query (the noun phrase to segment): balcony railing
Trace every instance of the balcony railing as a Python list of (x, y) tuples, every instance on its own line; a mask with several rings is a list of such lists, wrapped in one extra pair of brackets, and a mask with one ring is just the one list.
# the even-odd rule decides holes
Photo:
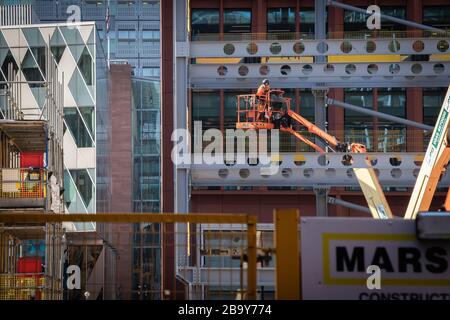
[(13, 169), (9, 168), (0, 168), (0, 208), (14, 208), (45, 207), (45, 199), (47, 195), (47, 173), (45, 169), (41, 168), (17, 168)]
[(50, 278), (42, 273), (13, 273), (11, 274), (0, 274), (0, 300), (44, 300), (46, 291), (46, 278)]

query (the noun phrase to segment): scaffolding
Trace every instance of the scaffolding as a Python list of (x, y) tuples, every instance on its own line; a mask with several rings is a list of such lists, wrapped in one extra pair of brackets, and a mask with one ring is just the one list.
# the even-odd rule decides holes
[[(64, 75), (60, 73), (48, 46), (45, 46), (45, 77), (43, 81), (26, 81), (22, 71), (16, 68), (10, 63), (7, 68), (7, 74), (2, 77), (6, 80), (0, 83), (0, 214), (10, 214), (19, 215), (23, 212), (48, 215), (63, 212), (63, 204), (61, 200), (63, 181), (63, 91)], [(61, 265), (63, 253), (61, 250), (64, 231), (61, 223), (56, 222), (21, 223), (8, 222), (0, 224), (0, 300), (56, 300), (62, 298), (62, 280)], [(22, 102), (25, 97), (24, 85), (42, 89), (45, 93), (43, 104), (34, 108), (24, 108)], [(23, 163), (33, 163), (25, 167)], [(26, 156), (33, 159), (25, 161)]]

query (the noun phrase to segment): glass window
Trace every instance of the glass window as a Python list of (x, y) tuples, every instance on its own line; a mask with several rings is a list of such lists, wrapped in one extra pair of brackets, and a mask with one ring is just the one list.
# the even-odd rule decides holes
[(202, 34), (215, 33), (219, 33), (219, 9), (191, 9), (191, 27), (193, 36), (196, 36)]
[(160, 68), (158, 67), (143, 67), (142, 71), (142, 75), (145, 77), (159, 77), (160, 75)]
[(89, 209), (92, 199), (93, 201), (93, 189), (94, 187), (91, 179), (86, 169), (80, 169), (78, 170), (70, 170), (70, 172), (80, 195), (87, 209), (88, 207)]
[[(368, 150), (373, 151), (373, 118), (364, 114), (349, 110), (344, 110), (344, 118), (345, 140), (349, 143), (355, 142), (364, 144)], [(345, 89), (344, 93), (345, 97), (345, 102), (348, 103), (365, 108), (373, 109), (373, 94), (371, 88), (354, 88), (350, 89)]]
[[(362, 13), (349, 10), (344, 10), (344, 31), (355, 32), (361, 32), (360, 37), (368, 37), (372, 35), (373, 30), (367, 29), (367, 20), (369, 15)], [(380, 8), (382, 14), (402, 19), (406, 19), (406, 8), (399, 6), (385, 6)], [(400, 30), (406, 30), (406, 26), (402, 24), (396, 23), (385, 19), (381, 19), (381, 23), (382, 31), (391, 30), (391, 31)], [(361, 9), (366, 10), (366, 7), (361, 7)], [(351, 35), (355, 37), (355, 34)]]
[(438, 116), (444, 100), (446, 94), (447, 88), (423, 88), (423, 113), (424, 123), (428, 125), (435, 126), (436, 122)]
[(314, 8), (300, 8), (299, 17), (300, 28), (299, 28), (303, 38), (314, 38), (315, 28), (315, 12)]
[(92, 136), (95, 136), (95, 126), (96, 122), (95, 117), (94, 107), (81, 107), (80, 106), (79, 111), (88, 129)]
[(203, 130), (206, 130), (210, 128), (220, 128), (220, 96), (218, 91), (194, 91), (192, 94), (192, 115), (193, 121), (201, 121)]
[(244, 94), (248, 94), (248, 91), (244, 90), (240, 91), (225, 91), (224, 96), (224, 129), (236, 129), (237, 111), (237, 96), (240, 95)]
[(136, 39), (136, 31), (133, 29), (119, 29), (118, 32), (118, 40), (121, 42), (128, 42), (135, 41)]
[(89, 130), (86, 127), (77, 108), (71, 107), (65, 107), (64, 110), (64, 116), (65, 122), (74, 139), (76, 144), (78, 148), (89, 147), (93, 147), (93, 143), (91, 138), (89, 134)]
[(224, 33), (251, 33), (251, 21), (252, 17), (250, 9), (224, 9)]
[[(315, 100), (313, 95), (311, 89), (300, 89), (299, 96), (299, 111), (300, 115), (304, 117), (310, 121), (314, 122), (315, 116)], [(292, 100), (292, 105), (295, 106), (295, 99)]]
[(158, 30), (148, 30), (144, 29), (142, 32), (142, 37), (144, 41), (159, 41), (160, 39), (160, 31)]
[(423, 22), (425, 25), (429, 25), (434, 27), (447, 29), (450, 28), (450, 6), (445, 6), (442, 5), (438, 6), (423, 6)]
[(146, 178), (159, 177), (160, 173), (159, 156), (146, 156), (142, 157), (142, 177), (140, 178)]
[(86, 83), (86, 85), (90, 85), (89, 86), (93, 84), (93, 60), (87, 48), (84, 48), (83, 52), (79, 60), (78, 65), (78, 66), (83, 77)]
[[(406, 126), (404, 125), (382, 119), (378, 119), (378, 147), (377, 151), (382, 152), (392, 152), (397, 151), (399, 152), (406, 151)], [(406, 94), (404, 88), (379, 88), (377, 97), (378, 111), (384, 113), (403, 118), (406, 118)]]
[[(405, 7), (397, 6), (385, 6), (381, 7), (381, 13), (385, 15), (394, 17), (402, 19), (406, 19), (406, 9)], [(382, 18), (381, 20), (381, 24), (382, 30), (389, 30), (393, 31), (398, 30), (406, 30), (406, 25), (401, 24), (387, 20)]]
[[(34, 48), (36, 52), (36, 53), (41, 52), (43, 57), (44, 55), (44, 59), (43, 66), (38, 66), (34, 57), (30, 50), (27, 50), (27, 51), (23, 60), (22, 65), (22, 69), (25, 77), (27, 81), (43, 81), (44, 79), (40, 68), (44, 67), (42, 70), (45, 70), (45, 58), (43, 51), (46, 49), (44, 48)], [(29, 86), (34, 88), (37, 84), (33, 84)], [(35, 58), (39, 60), (39, 56)], [(41, 49), (43, 50), (38, 50)]]
[(295, 8), (269, 8), (267, 11), (267, 33), (274, 32), (295, 32)]
[(10, 64), (11, 64), (13, 69), (14, 75), (16, 74), (19, 68), (10, 50), (8, 48), (8, 51), (1, 67), (3, 73), (7, 78), (8, 76), (8, 69)]
[[(344, 31), (365, 31), (369, 32), (370, 31), (367, 27), (367, 15), (363, 13), (358, 12), (349, 10), (344, 10)], [(367, 9), (365, 8), (360, 8), (365, 10)]]

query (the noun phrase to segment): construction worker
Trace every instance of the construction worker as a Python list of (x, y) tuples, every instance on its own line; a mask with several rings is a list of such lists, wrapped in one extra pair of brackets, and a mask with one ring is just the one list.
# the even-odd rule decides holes
[(268, 118), (268, 115), (266, 115), (266, 112), (268, 108), (267, 104), (268, 102), (268, 97), (267, 97), (270, 91), (270, 87), (268, 79), (264, 79), (259, 87), (257, 91), (256, 96), (258, 100), (258, 107), (259, 117), (257, 117), (261, 120), (264, 120), (264, 118)]
[(259, 87), (257, 91), (256, 96), (260, 99), (265, 99), (270, 89), (269, 83), (268, 79), (264, 79), (262, 83)]

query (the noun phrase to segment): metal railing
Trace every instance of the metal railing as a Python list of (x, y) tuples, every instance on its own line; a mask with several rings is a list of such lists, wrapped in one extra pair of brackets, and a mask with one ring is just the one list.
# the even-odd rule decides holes
[(47, 173), (45, 169), (41, 168), (22, 168), (12, 169), (0, 168), (0, 198), (45, 198), (47, 193), (46, 185), (47, 179)]
[(49, 277), (42, 273), (10, 273), (6, 274), (0, 274), (0, 300), (44, 300), (46, 296), (46, 284)]
[[(385, 30), (387, 31), (379, 30), (374, 31), (370, 30), (365, 30), (361, 31), (343, 31), (327, 32), (327, 39), (381, 39), (404, 38), (418, 37), (419, 38), (446, 38), (450, 37), (450, 30), (444, 30), (440, 32), (424, 30)], [(248, 41), (281, 40), (315, 39), (315, 34), (310, 32), (282, 32), (278, 33), (217, 33), (191, 34), (190, 39), (192, 41)]]
[[(424, 133), (420, 130), (394, 129), (387, 129), (380, 124), (377, 130), (367, 128), (367, 129), (362, 128), (358, 129), (348, 128), (345, 130), (329, 130), (328, 132), (343, 142), (352, 143), (360, 143), (366, 145), (368, 152), (421, 152), (425, 151), (428, 145), (431, 135)], [(280, 152), (315, 152), (312, 148), (303, 143), (288, 133), (283, 132), (279, 132), (279, 144)], [(294, 130), (300, 132), (307, 140), (315, 141), (316, 137), (314, 134), (310, 133), (302, 126), (294, 123), (292, 127)], [(202, 149), (206, 148), (212, 142), (206, 141), (202, 141)], [(224, 131), (223, 145), (226, 146), (226, 136)], [(271, 146), (268, 142), (267, 147), (268, 151), (271, 151)], [(224, 128), (227, 129), (237, 129), (233, 126)], [(204, 134), (207, 129), (203, 127), (202, 134)], [(249, 150), (248, 142), (246, 142), (246, 150)], [(241, 109), (241, 113), (248, 112)], [(240, 121), (246, 121), (242, 117)]]

